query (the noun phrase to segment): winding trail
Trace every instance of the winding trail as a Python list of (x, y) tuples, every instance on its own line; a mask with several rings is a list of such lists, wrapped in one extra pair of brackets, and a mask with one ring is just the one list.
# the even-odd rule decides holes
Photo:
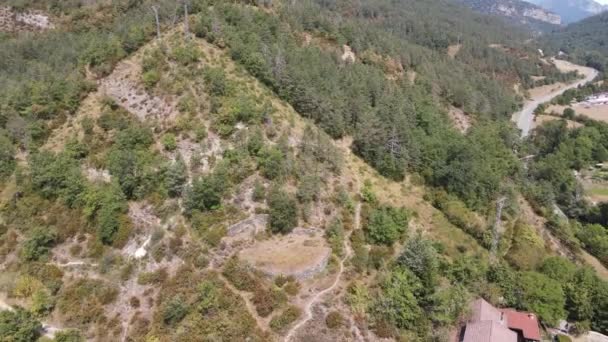
[(521, 111), (514, 114), (512, 119), (517, 122), (517, 126), (522, 132), (522, 137), (527, 137), (533, 127), (534, 117), (534, 111), (540, 104), (545, 103), (562, 94), (566, 91), (586, 84), (590, 82), (598, 75), (598, 71), (594, 69), (559, 60), (552, 59), (553, 61), (560, 70), (565, 71), (577, 70), (581, 74), (585, 76), (585, 78), (544, 95), (533, 98), (525, 102), (524, 106)]
[(316, 293), (306, 304), (304, 308), (304, 318), (302, 319), (289, 330), (285, 336), (284, 341), (287, 342), (292, 340), (298, 330), (312, 319), (313, 315), (312, 312), (313, 307), (327, 294), (334, 290), (338, 285), (344, 271), (344, 263), (352, 255), (353, 251), (349, 241), (352, 232), (359, 228), (360, 222), (361, 203), (358, 203), (355, 209), (355, 218), (354, 227), (346, 237), (344, 243), (345, 247), (345, 253), (339, 264), (339, 270), (333, 283), (327, 288)]

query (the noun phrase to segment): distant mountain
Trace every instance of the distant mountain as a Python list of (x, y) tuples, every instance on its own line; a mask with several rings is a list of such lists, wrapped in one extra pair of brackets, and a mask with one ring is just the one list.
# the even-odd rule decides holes
[(603, 5), (593, 0), (527, 0), (529, 2), (554, 12), (560, 15), (564, 24), (572, 23), (608, 10), (608, 6)]
[(502, 16), (521, 24), (536, 24), (540, 23), (556, 25), (561, 25), (561, 17), (554, 13), (541, 7), (522, 0), (455, 0), (464, 4), (474, 10), (486, 14)]

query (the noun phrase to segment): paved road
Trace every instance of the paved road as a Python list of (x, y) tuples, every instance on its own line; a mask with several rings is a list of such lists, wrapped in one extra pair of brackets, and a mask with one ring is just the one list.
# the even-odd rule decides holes
[(554, 98), (562, 94), (567, 90), (583, 85), (593, 80), (598, 75), (598, 71), (587, 67), (573, 65), (577, 70), (585, 76), (585, 78), (576, 82), (554, 91), (546, 95), (526, 101), (522, 110), (513, 116), (517, 121), (517, 126), (522, 132), (522, 137), (526, 137), (533, 127), (534, 111), (540, 104), (551, 101)]

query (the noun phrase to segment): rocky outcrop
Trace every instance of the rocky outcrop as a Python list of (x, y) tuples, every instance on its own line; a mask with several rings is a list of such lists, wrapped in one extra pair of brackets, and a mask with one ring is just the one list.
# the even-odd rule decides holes
[(496, 15), (506, 17), (520, 23), (526, 24), (535, 21), (556, 25), (560, 25), (562, 20), (559, 15), (541, 7), (521, 0), (456, 0), (477, 11), (486, 14)]
[(40, 31), (55, 28), (49, 16), (40, 11), (31, 11), (17, 12), (9, 7), (0, 7), (0, 31), (10, 32), (23, 31)]

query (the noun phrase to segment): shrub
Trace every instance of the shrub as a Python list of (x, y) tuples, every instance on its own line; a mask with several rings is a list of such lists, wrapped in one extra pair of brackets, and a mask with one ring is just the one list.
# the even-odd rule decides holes
[(13, 146), (9, 138), (7, 138), (4, 134), (0, 134), (0, 181), (7, 179), (13, 172), (16, 166), (16, 162), (14, 157), (15, 151)]
[(21, 257), (27, 261), (35, 261), (46, 257), (54, 244), (57, 242), (57, 235), (54, 229), (38, 227), (34, 229), (29, 238), (24, 243), (21, 252)]
[(280, 332), (284, 330), (288, 326), (292, 323), (296, 321), (301, 314), (301, 310), (297, 307), (292, 305), (287, 308), (280, 314), (273, 317), (270, 322), (270, 327), (275, 331)]
[(167, 325), (173, 326), (178, 323), (187, 315), (188, 311), (187, 305), (180, 296), (176, 296), (166, 303), (163, 309), (163, 322)]
[(325, 321), (328, 328), (332, 329), (336, 329), (340, 327), (344, 324), (344, 319), (342, 315), (337, 311), (331, 311), (326, 317)]
[(177, 144), (175, 135), (172, 133), (166, 133), (162, 138), (162, 142), (165, 150), (169, 151), (173, 151), (177, 148)]
[(113, 286), (103, 281), (90, 279), (80, 279), (75, 282), (63, 288), (58, 297), (57, 307), (65, 319), (66, 324), (84, 325), (95, 322), (103, 317), (104, 310), (103, 306), (112, 303), (116, 298), (118, 294), (118, 290)]
[(177, 47), (172, 50), (172, 59), (184, 66), (194, 63), (198, 61), (201, 55), (201, 53), (197, 46), (193, 44), (186, 44), (185, 46), (181, 46)]
[(187, 213), (191, 213), (193, 210), (206, 211), (217, 209), (221, 203), (221, 200), (228, 184), (227, 178), (223, 174), (213, 173), (213, 174), (199, 178), (193, 181), (192, 185), (186, 190), (186, 194), (184, 202), (184, 206)]
[(261, 202), (265, 199), (266, 195), (266, 190), (263, 184), (263, 183), (258, 180), (256, 180), (254, 184), (252, 195), (252, 197), (253, 201), (257, 202)]
[(81, 335), (80, 331), (73, 329), (69, 329), (71, 330), (64, 330), (60, 331), (55, 334), (55, 342), (84, 342), (85, 340), (83, 336)]
[(42, 327), (41, 323), (35, 319), (31, 313), (21, 308), (17, 308), (13, 311), (6, 310), (4, 311), (0, 311), (0, 340), (5, 341), (25, 342), (32, 341), (36, 341), (40, 335)]
[(563, 117), (570, 120), (574, 119), (576, 115), (576, 112), (570, 107), (563, 109)]
[(241, 265), (239, 261), (236, 257), (233, 257), (225, 264), (222, 273), (230, 283), (238, 289), (242, 291), (253, 291), (256, 287), (257, 282), (245, 266)]
[(407, 215), (404, 209), (398, 209), (390, 207), (381, 207), (373, 210), (370, 215), (365, 229), (368, 237), (372, 243), (379, 244), (391, 245), (399, 239), (407, 229), (408, 219)]
[(144, 85), (147, 89), (150, 89), (154, 87), (160, 80), (160, 73), (156, 70), (151, 70), (144, 72), (142, 75), (142, 81)]
[(297, 205), (294, 198), (282, 190), (277, 188), (278, 189), (273, 189), (269, 195), (268, 201), (269, 211), (269, 226), (272, 233), (277, 233), (286, 234), (291, 232), (298, 224), (297, 209)]
[(204, 71), (204, 80), (208, 88), (211, 95), (219, 96), (223, 96), (227, 94), (228, 84), (225, 73), (222, 69), (218, 68), (206, 68)]
[(267, 317), (283, 303), (287, 300), (285, 296), (280, 290), (270, 289), (266, 288), (260, 285), (254, 289), (254, 293), (252, 299), (253, 304), (255, 305), (256, 311), (261, 317)]
[(263, 176), (270, 180), (279, 179), (287, 175), (288, 171), (287, 170), (286, 160), (287, 158), (283, 152), (277, 147), (273, 146), (274, 147), (264, 148), (257, 154), (259, 155), (258, 159), (259, 167)]
[(184, 187), (188, 179), (187, 167), (180, 155), (173, 164), (169, 165), (165, 174), (165, 186), (170, 197), (179, 197), (183, 193)]
[(162, 268), (156, 271), (146, 272), (139, 273), (137, 280), (138, 284), (142, 285), (161, 284), (168, 278), (168, 274), (166, 268)]

